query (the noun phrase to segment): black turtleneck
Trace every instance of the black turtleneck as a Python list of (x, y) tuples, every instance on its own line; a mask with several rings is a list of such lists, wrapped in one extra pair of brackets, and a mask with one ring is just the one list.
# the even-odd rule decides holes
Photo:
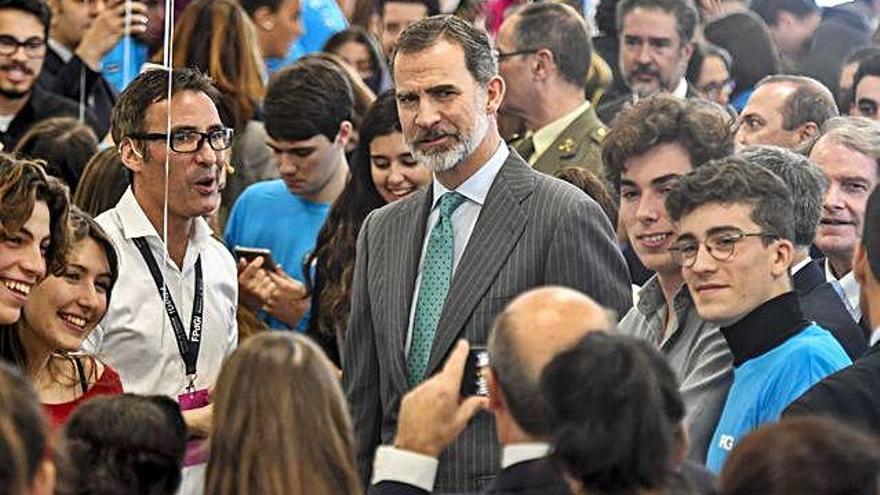
[(810, 322), (804, 317), (800, 307), (797, 293), (792, 291), (778, 296), (762, 304), (731, 326), (720, 328), (734, 357), (734, 366), (738, 366), (775, 348), (808, 326)]

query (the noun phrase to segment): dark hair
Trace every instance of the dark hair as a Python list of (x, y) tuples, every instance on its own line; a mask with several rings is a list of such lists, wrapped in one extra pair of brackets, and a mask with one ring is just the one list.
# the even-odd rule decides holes
[(237, 0), (249, 15), (252, 17), (259, 8), (264, 7), (268, 8), (270, 12), (276, 12), (284, 0)]
[(731, 76), (737, 84), (732, 96), (736, 96), (745, 91), (751, 90), (758, 81), (769, 75), (780, 73), (780, 58), (776, 47), (764, 23), (757, 15), (750, 11), (732, 13), (715, 22), (710, 23), (704, 27), (704, 35), (707, 40), (727, 50), (732, 57)]
[(672, 220), (677, 223), (682, 217), (707, 204), (718, 203), (727, 205), (736, 204), (747, 204), (753, 206), (751, 218), (763, 232), (784, 239), (794, 241), (794, 204), (791, 191), (780, 178), (765, 168), (748, 162), (740, 157), (733, 156), (711, 161), (681, 178), (677, 186), (666, 197), (666, 207)]
[(75, 119), (70, 117), (54, 117), (41, 121), (29, 129), (27, 133), (17, 142), (14, 152), (31, 159), (45, 160), (45, 168), (47, 173), (62, 180), (71, 190), (75, 190), (85, 165), (98, 152), (98, 140), (91, 128)]
[(15, 9), (30, 14), (37, 18), (44, 27), (44, 37), (48, 37), (49, 30), (51, 25), (52, 13), (47, 3), (42, 0), (0, 0), (0, 10)]
[(490, 79), (498, 73), (498, 65), (497, 60), (492, 50), (487, 34), (466, 21), (454, 15), (438, 15), (421, 20), (405, 29), (398, 40), (395, 50), (391, 57), (393, 74), (393, 64), (398, 54), (417, 53), (425, 50), (436, 44), (441, 39), (460, 46), (464, 52), (466, 67), (473, 78), (481, 85), (486, 85)]
[(875, 278), (880, 279), (880, 188), (875, 188), (869, 197), (866, 207), (863, 236), (862, 234), (861, 242), (865, 249), (870, 268)]
[(556, 65), (564, 80), (580, 88), (585, 88), (592, 55), (592, 46), (587, 25), (582, 17), (572, 8), (565, 4), (549, 2), (530, 3), (516, 12), (515, 37), (517, 50), (548, 49), (552, 54)]
[(94, 219), (91, 215), (75, 206), (70, 209), (70, 220), (71, 246), (78, 244), (86, 239), (91, 239), (100, 247), (107, 259), (110, 273), (110, 283), (108, 287), (106, 297), (109, 302), (112, 292), (119, 275), (118, 266), (118, 257), (117, 252), (111, 239), (101, 226)]
[[(880, 47), (875, 45), (871, 45), (857, 50), (847, 57), (843, 65), (844, 67), (851, 64), (857, 64), (857, 70), (861, 64), (870, 59), (880, 56)], [(847, 88), (842, 86), (839, 87), (836, 95), (839, 112), (843, 115), (848, 115), (854, 102), (855, 72), (853, 74), (852, 86)]]
[[(360, 130), (359, 142), (351, 161), (351, 175), (343, 191), (333, 205), (318, 235), (315, 248), (306, 260), (303, 270), (307, 285), (313, 295), (313, 312), (309, 324), (309, 333), (315, 335), (334, 336), (338, 328), (343, 336), (349, 311), (355, 255), (356, 242), (362, 223), (370, 212), (386, 204), (376, 189), (371, 174), (370, 145), (375, 138), (401, 131), (394, 94), (392, 89), (380, 95), (365, 115)], [(309, 266), (315, 265), (314, 276)]]
[(810, 246), (813, 242), (818, 225), (822, 215), (822, 207), (824, 194), (828, 187), (829, 182), (822, 170), (814, 164), (805, 156), (777, 146), (759, 145), (747, 147), (738, 154), (749, 163), (763, 167), (774, 173), (786, 183), (793, 197), (798, 199), (794, 203), (794, 244), (801, 248)]
[(337, 32), (327, 40), (323, 47), (323, 51), (331, 53), (338, 54), (338, 50), (347, 43), (351, 42), (360, 44), (366, 47), (370, 60), (371, 66), (374, 76), (368, 80), (365, 81), (373, 92), (378, 92), (381, 88), (383, 82), (383, 78), (387, 77), (387, 65), (383, 54), (377, 42), (373, 36), (363, 29), (357, 26), (353, 26), (341, 31)]
[(792, 84), (796, 89), (785, 101), (780, 103), (780, 110), (783, 117), (782, 129), (790, 131), (808, 122), (813, 122), (820, 128), (828, 119), (838, 116), (838, 109), (832, 93), (821, 83), (809, 77), (792, 75), (771, 75), (758, 82), (755, 88), (771, 84)]
[(338, 133), (342, 122), (352, 119), (353, 103), (352, 90), (346, 77), (332, 62), (315, 57), (311, 57), (297, 62), (291, 66), (276, 73), (270, 80), (264, 104), (265, 108), (265, 126), (268, 135), (275, 140), (294, 141), (306, 140), (321, 133), (332, 142)]
[(36, 475), (39, 466), (48, 448), (47, 431), (42, 408), (36, 393), (31, 384), (21, 372), (0, 361), (0, 493), (18, 495), (28, 493)]
[(188, 4), (176, 22), (173, 42), (174, 46), (173, 67), (178, 68), (189, 67), (197, 69), (210, 76), (213, 83), (222, 95), (222, 111), (228, 114), (225, 120), (238, 131), (242, 130), (256, 113), (265, 93), (265, 85), (263, 79), (263, 61), (258, 49), (256, 27), (237, 0), (197, 0)]
[(628, 159), (643, 154), (658, 145), (666, 143), (678, 143), (688, 152), (693, 168), (698, 167), (708, 160), (724, 157), (733, 153), (733, 135), (730, 116), (718, 105), (707, 101), (696, 99), (683, 100), (667, 94), (657, 94), (640, 100), (635, 104), (623, 110), (617, 117), (614, 125), (603, 141), (602, 154), (608, 181), (613, 187), (613, 194), (619, 194), (621, 177)]
[(387, 3), (406, 3), (424, 5), (426, 8), (427, 15), (428, 17), (436, 15), (440, 13), (439, 0), (377, 0), (377, 13), (380, 18), (384, 17), (384, 8)]
[[(112, 138), (115, 143), (121, 143), (123, 139), (134, 133), (143, 132), (148, 108), (155, 103), (165, 100), (168, 95), (169, 71), (164, 69), (152, 69), (141, 73), (131, 82), (120, 95), (113, 109), (111, 120)], [(219, 107), (220, 95), (210, 79), (198, 70), (189, 68), (171, 70), (171, 97), (183, 91), (201, 92), (206, 95)]]
[(94, 217), (114, 207), (120, 199), (129, 185), (129, 178), (128, 169), (123, 165), (116, 148), (108, 148), (99, 152), (86, 164), (73, 197), (73, 203)]
[(751, 5), (751, 9), (755, 12), (765, 21), (768, 26), (774, 26), (778, 21), (780, 12), (788, 12), (801, 19), (811, 14), (819, 13), (821, 10), (814, 0), (754, 0)]
[(616, 13), (619, 0), (599, 0), (596, 10), (594, 19), (597, 27), (602, 35), (617, 38), (617, 32)]
[(553, 175), (557, 178), (570, 183), (574, 185), (589, 195), (592, 199), (596, 201), (609, 219), (612, 226), (618, 225), (618, 209), (614, 198), (608, 191), (604, 182), (592, 171), (583, 167), (569, 166), (556, 171)]
[(880, 55), (876, 55), (861, 62), (853, 78), (853, 91), (856, 91), (860, 82), (864, 77), (869, 76), (880, 77)]
[(186, 446), (187, 430), (178, 404), (167, 396), (120, 395), (96, 397), (79, 406), (69, 418), (63, 430), (71, 467), (62, 479), (63, 484), (71, 490), (71, 495), (135, 494), (144, 495), (172, 495), (180, 485), (182, 464)]
[(718, 479), (718, 495), (779, 495), (793, 493), (803, 495), (853, 494), (872, 495), (877, 493), (880, 464), (880, 444), (874, 437), (828, 418), (805, 417), (786, 419), (780, 422), (767, 424), (749, 434), (733, 449)]
[(648, 343), (637, 338), (591, 331), (576, 347), (557, 356), (545, 367), (540, 380), (541, 389), (551, 408), (555, 425), (552, 437), (552, 458), (562, 466), (568, 475), (581, 483), (586, 491), (602, 493), (634, 493), (640, 489), (664, 489), (674, 478), (674, 457), (679, 448), (679, 428), (685, 414), (685, 408), (676, 378), (663, 356)]
[(617, 33), (622, 32), (625, 17), (632, 11), (638, 8), (646, 10), (659, 10), (674, 16), (676, 23), (676, 30), (679, 36), (681, 44), (685, 44), (693, 40), (699, 16), (697, 9), (692, 0), (622, 0), (617, 4), (616, 17)]
[(704, 41), (697, 41), (686, 71), (685, 77), (691, 84), (695, 85), (698, 83), (700, 74), (705, 60), (712, 57), (720, 58), (730, 73), (733, 62), (731, 56), (726, 50), (720, 47)]

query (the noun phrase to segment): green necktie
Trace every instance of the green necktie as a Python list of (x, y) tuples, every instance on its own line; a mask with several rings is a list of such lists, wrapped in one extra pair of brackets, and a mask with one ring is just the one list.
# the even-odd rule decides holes
[(424, 378), (438, 322), (451, 283), (454, 253), (454, 236), (451, 215), (467, 198), (456, 192), (448, 192), (441, 196), (439, 202), (439, 217), (430, 234), (423, 264), (407, 362), (408, 368), (408, 380), (411, 387), (421, 382)]

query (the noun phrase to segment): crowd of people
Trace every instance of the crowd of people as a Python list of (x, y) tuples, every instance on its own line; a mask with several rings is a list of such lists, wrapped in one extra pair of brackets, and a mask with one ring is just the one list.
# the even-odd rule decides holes
[(0, 493), (110, 495), (419, 494), (423, 493), (880, 495), (880, 8), (869, 0), (822, 7), (809, 0), (459, 0), (0, 0)]

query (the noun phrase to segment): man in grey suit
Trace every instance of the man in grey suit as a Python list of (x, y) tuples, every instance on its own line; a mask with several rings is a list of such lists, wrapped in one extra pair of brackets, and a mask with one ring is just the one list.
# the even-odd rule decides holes
[[(359, 469), (367, 483), (376, 446), (393, 441), (401, 396), (439, 368), (457, 339), (466, 339), (473, 345), (485, 345), (492, 320), (514, 296), (533, 287), (551, 284), (576, 288), (623, 315), (632, 303), (626, 266), (615, 242), (613, 229), (598, 205), (578, 189), (531, 169), (527, 163), (504, 145), (497, 128), (496, 113), (504, 95), (504, 86), (486, 34), (455, 16), (435, 16), (416, 23), (402, 34), (392, 61), (399, 113), (404, 136), (415, 157), (435, 173), (431, 187), (374, 212), (365, 220), (359, 235), (350, 320), (343, 354), (343, 385), (350, 404), (358, 447)], [(442, 492), (479, 491), (497, 471), (501, 457), (490, 416), (480, 415), (441, 457), (436, 489)]]

